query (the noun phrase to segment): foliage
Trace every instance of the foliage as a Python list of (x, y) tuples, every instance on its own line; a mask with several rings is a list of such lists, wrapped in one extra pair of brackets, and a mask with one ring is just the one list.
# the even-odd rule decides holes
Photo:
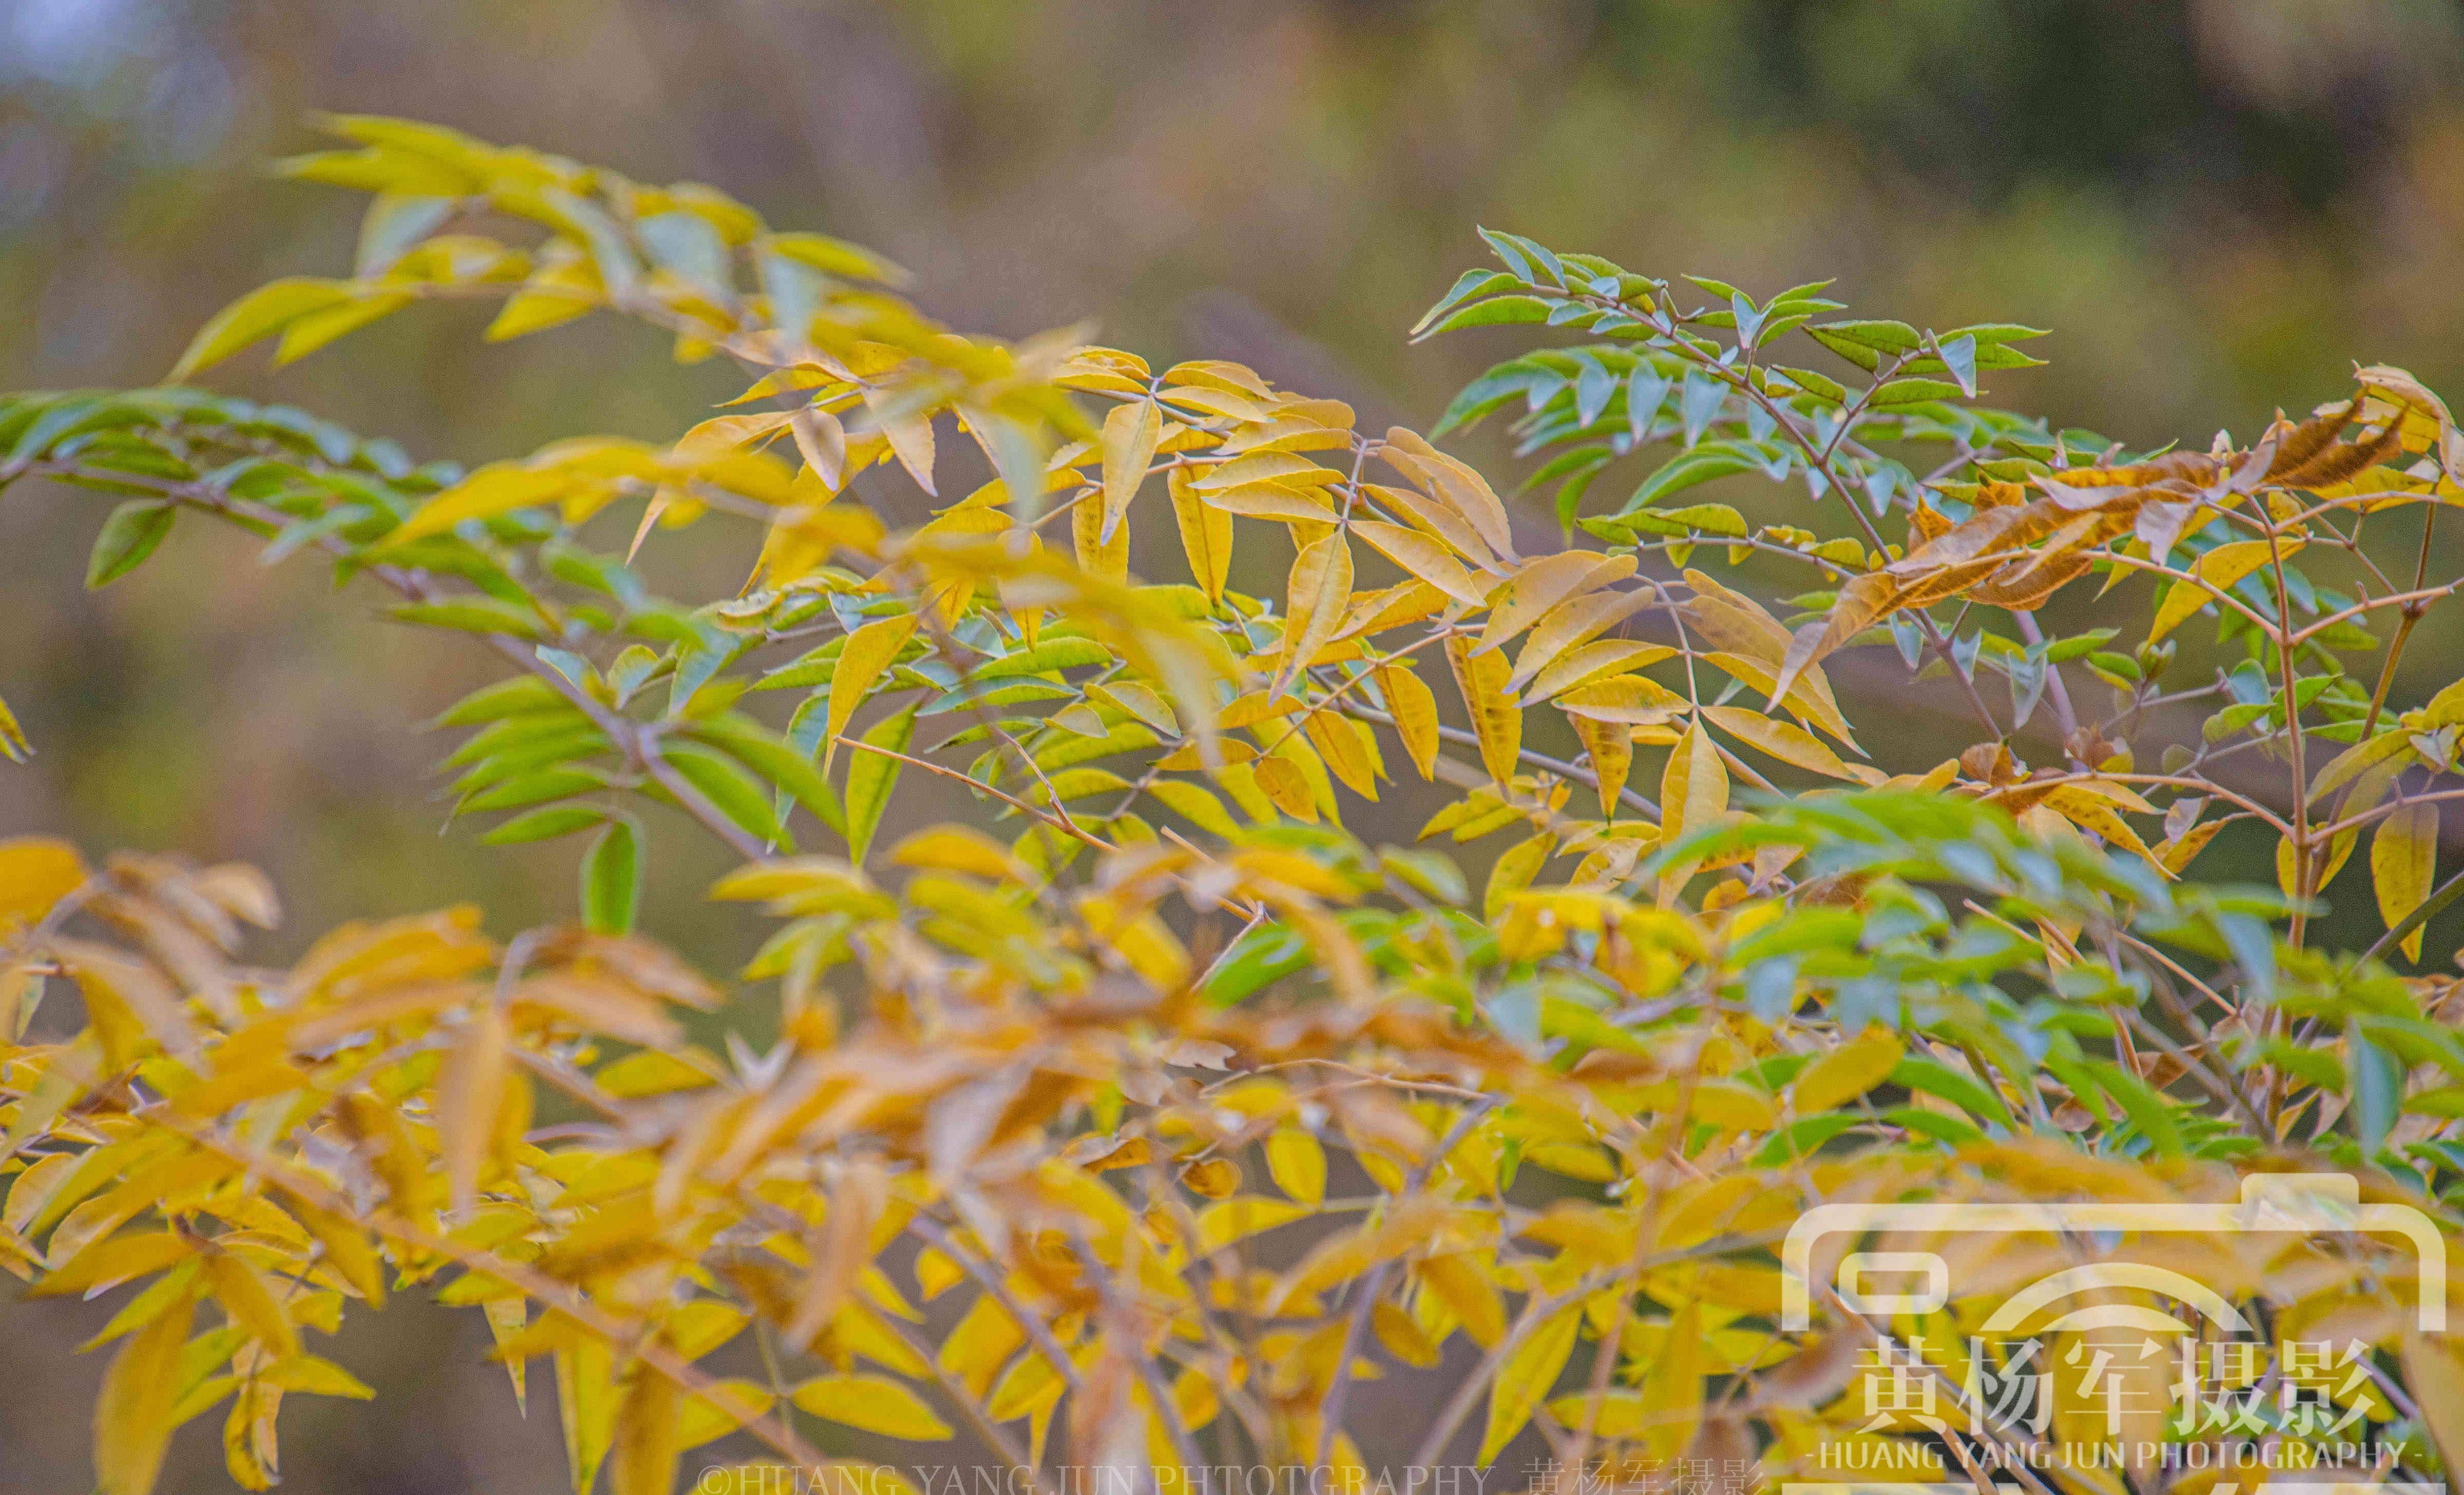
[[(142, 566), (187, 510), (390, 589), (403, 621), (473, 635), (513, 672), (448, 710), (456, 806), (499, 842), (583, 837), (576, 924), (492, 939), (469, 909), (341, 927), (283, 971), (240, 964), (241, 926), (274, 922), (273, 891), (244, 868), (0, 843), (4, 1263), (47, 1294), (142, 1286), (112, 1320), (96, 1449), (104, 1489), (150, 1489), (172, 1428), (221, 1404), (232, 1477), (270, 1484), (283, 1394), (367, 1395), (301, 1336), (413, 1286), (484, 1311), (517, 1394), (548, 1358), (577, 1489), (670, 1490), (686, 1450), (741, 1432), (801, 1466), (965, 1435), (1030, 1489), (1055, 1466), (1359, 1462), (1355, 1380), (1447, 1367), (1410, 1454), (1491, 1461), (1532, 1429), (1560, 1455), (1752, 1460), (1777, 1478), (1868, 1432), (1859, 1362), (1879, 1344), (1957, 1344), (1970, 1318), (1860, 1317), (1835, 1298), (1811, 1331), (1780, 1330), (1777, 1240), (1807, 1207), (1838, 1199), (2235, 1199), (2243, 1174), (2343, 1168), (2453, 1228), (2464, 1193), (2453, 981), (2389, 973), (2460, 885), (2432, 886), (2464, 683), (2408, 707), (2391, 696), (2406, 641), (2437, 600), (2431, 533), (2464, 455), (2444, 406), (2399, 370), (2362, 369), (2352, 397), (2239, 443), (2137, 454), (1974, 403), (2035, 331), (1842, 319), (1817, 285), (1758, 301), (1715, 280), (1662, 281), (1503, 234), (1423, 325), (1551, 327), (1586, 338), (1510, 359), (1463, 392), (1445, 428), (1507, 407), (1576, 544), (1524, 522), (1480, 473), (1416, 435), (1211, 361), (1161, 369), (1067, 334), (1011, 346), (941, 329), (896, 294), (893, 266), (692, 185), (664, 187), (394, 120), (337, 120), (353, 147), (287, 163), (290, 173), (374, 193), (352, 277), (277, 281), (214, 319), (181, 363), (183, 379), (268, 338), (290, 359), (423, 298), (497, 297), (496, 337), (613, 310), (748, 370), (746, 399), (666, 445), (585, 437), (463, 473), (284, 410), (187, 389), (16, 395), (0, 404), (0, 483), (34, 476), (112, 493), (89, 583)], [(2353, 1237), (2200, 1259), (2203, 1274), (2285, 1328), (2329, 1322), (2373, 1347), (2351, 1407), (2425, 1480), (2460, 1453), (2454, 1352), (2410, 1331), (2409, 1262)], [(741, 1006), (633, 929), (650, 801), (681, 810), (744, 859), (713, 891), (777, 919), (741, 978), (779, 985), (783, 1034), (765, 1053), (738, 1032)], [(745, 589), (718, 602), (657, 597), (633, 562), (656, 533), (714, 517), (760, 527)], [(1411, 776), (1450, 792), (1420, 839), (1501, 844), (1477, 894), (1445, 851), (1366, 846), (1343, 823)], [(2360, 954), (2317, 948), (2319, 896), (2364, 837), (2385, 934)], [(938, 496), (962, 430), (991, 478), (899, 532), (851, 490), (878, 466)], [(2219, 830), (2247, 822), (2278, 839), (2278, 889), (2187, 880)], [(1953, 757), (1851, 708), (1920, 699), (1938, 677), (1972, 722)], [(878, 844), (887, 805), (925, 775), (963, 786), (985, 813)], [(2047, 637), (2039, 606), (2092, 577), (2148, 623)], [(1757, 478), (1808, 496), (1776, 523), (1690, 491)], [(1133, 579), (1129, 536), (1168, 521), (1188, 580)], [(1233, 587), (1235, 547), (1290, 544), (1283, 596)], [(68, 1032), (27, 1038), (55, 981), (81, 1000)], [(1610, 466), (1657, 456), (1621, 505), (1591, 504)], [(1771, 611), (1757, 578), (1785, 566), (1815, 587)], [(2042, 1477), (2118, 1492), (2114, 1471)]]

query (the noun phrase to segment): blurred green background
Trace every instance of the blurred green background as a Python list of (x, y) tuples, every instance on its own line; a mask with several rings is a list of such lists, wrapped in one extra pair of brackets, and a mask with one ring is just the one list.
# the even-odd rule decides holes
[[(822, 0), (426, 0), (417, 6), (285, 0), (0, 0), (0, 388), (152, 382), (211, 310), (272, 275), (345, 268), (357, 207), (345, 194), (267, 179), (265, 158), (313, 146), (309, 110), (407, 113), (664, 179), (714, 182), (771, 217), (873, 244), (915, 270), (926, 307), (960, 327), (1017, 335), (1081, 320), (1158, 360), (1210, 354), (1421, 426), (1507, 341), (1405, 346), (1404, 329), (1478, 253), (1477, 222), (1661, 274), (1713, 274), (1760, 293), (1828, 275), (1858, 311), (1942, 327), (1992, 319), (2053, 328), (2048, 368), (1993, 380), (1993, 400), (2143, 444), (2235, 429), (2341, 394), (2351, 361), (2394, 363), (2464, 393), (2464, 13), (2449, 0), (1519, 0), (1515, 4), (938, 0), (884, 8)], [(101, 502), (28, 484), (0, 496), (0, 687), (41, 751), (32, 766), (0, 769), (0, 829), (259, 863), (284, 887), (297, 937), (339, 918), (477, 898), (504, 929), (569, 907), (570, 848), (492, 853), (438, 824), (431, 744), (405, 729), (488, 676), (467, 645), (384, 627), (310, 565), (267, 571), (239, 538), (187, 523), (148, 567), (99, 596), (77, 585)], [(418, 455), (484, 460), (584, 429), (671, 437), (733, 389), (720, 370), (673, 368), (653, 335), (596, 322), (491, 348), (479, 309), (433, 308), (397, 318), (281, 373), (247, 358), (213, 379), (401, 439)], [(548, 1396), (520, 1422), (469, 1330), (406, 1304), (335, 1351), (387, 1394), (375, 1407), (294, 1404), (285, 1487), (319, 1492), (556, 1487), (561, 1457)], [(57, 1360), (108, 1306), (0, 1305), (23, 1353), (0, 1395), (0, 1491), (79, 1487), (96, 1360)], [(646, 917), (655, 930), (714, 959), (741, 947), (695, 895), (716, 862), (677, 857), (674, 834)], [(221, 1488), (214, 1417), (182, 1438), (165, 1488)]]

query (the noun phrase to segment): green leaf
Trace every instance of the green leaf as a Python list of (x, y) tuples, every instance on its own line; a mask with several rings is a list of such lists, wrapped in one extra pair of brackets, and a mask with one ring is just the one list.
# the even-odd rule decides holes
[(979, 680), (1035, 675), (1075, 668), (1114, 664), (1117, 656), (1093, 640), (1081, 638), (1058, 638), (1045, 641), (1033, 648), (985, 661), (971, 672), (969, 679)]
[(1892, 380), (1876, 388), (1869, 397), (1868, 407), (1877, 410), (1903, 408), (1916, 405), (1960, 398), (1964, 392), (1958, 385), (1932, 379), (1908, 378)]
[(2120, 1107), (2159, 1155), (2176, 1156), (2184, 1151), (2184, 1139), (2169, 1103), (2141, 1077), (2108, 1061), (2090, 1061), (2087, 1066), (2097, 1082)]
[(1670, 494), (1715, 479), (1761, 469), (1759, 457), (1747, 455), (1728, 443), (1710, 443), (1674, 458), (1659, 469), (1635, 491), (1619, 513), (1627, 516)]
[(1815, 371), (1789, 366), (1777, 366), (1772, 370), (1799, 388), (1829, 404), (1843, 405), (1848, 397), (1846, 389), (1836, 381)]
[(1742, 515), (1731, 506), (1717, 504), (1700, 504), (1677, 509), (1658, 511), (1637, 510), (1608, 522), (1625, 531), (1628, 537), (1642, 532), (1672, 536), (1695, 534), (1743, 538), (1750, 532)]
[(645, 855), (638, 832), (629, 821), (610, 821), (605, 831), (592, 846), (582, 862), (580, 876), (580, 908), (584, 926), (598, 934), (621, 934), (630, 932), (635, 918)]
[(1245, 931), (1220, 957), (1206, 979), (1202, 995), (1210, 1005), (1230, 1006), (1274, 981), (1307, 968), (1311, 962), (1310, 945), (1297, 931), (1272, 922), (1263, 922)]
[(1775, 1167), (1814, 1155), (1823, 1145), (1865, 1120), (1861, 1113), (1837, 1112), (1799, 1118), (1771, 1136), (1754, 1159), (1755, 1166)]
[(691, 735), (721, 750), (747, 767), (766, 777), (833, 830), (844, 830), (846, 815), (838, 795), (810, 758), (751, 718), (732, 714), (686, 728)]
[(430, 727), (473, 726), (544, 710), (570, 709), (564, 698), (547, 680), (527, 673), (489, 684), (461, 698), (430, 721)]
[(757, 780), (731, 758), (693, 742), (671, 742), (661, 745), (660, 756), (732, 823), (767, 844), (783, 840), (783, 831), (777, 822), (770, 795)]
[(85, 585), (90, 589), (98, 589), (132, 570), (148, 558), (169, 533), (176, 516), (176, 506), (167, 500), (141, 499), (122, 503), (114, 509), (102, 526), (90, 554)]
[(1947, 341), (1965, 337), (1971, 338), (1981, 346), (1997, 345), (2049, 335), (2048, 330), (2013, 323), (1973, 324), (1940, 334), (1940, 341)]
[(2375, 1158), (2382, 1151), (2400, 1112), (2405, 1079), (2392, 1056), (2358, 1025), (2348, 1030), (2345, 1040), (2352, 1090), (2355, 1124), (2365, 1158)]
[(1551, 303), (1532, 296), (1505, 296), (1475, 302), (1450, 314), (1424, 335), (1431, 336), (1467, 327), (1487, 325), (1539, 323), (1547, 321), (1551, 309)]
[(1923, 1092), (1949, 1102), (1971, 1115), (2008, 1127), (2013, 1120), (2001, 1098), (1980, 1082), (1932, 1059), (1906, 1058), (1895, 1067), (1889, 1083), (1910, 1090)]
[[(847, 772), (847, 837), (852, 861), (862, 864), (904, 765), (897, 759), (859, 749), (855, 751)], [(912, 705), (869, 728), (859, 739), (866, 744), (904, 753), (912, 737), (916, 712)]]
[(515, 809), (606, 788), (607, 782), (604, 775), (581, 769), (552, 768), (512, 775), (473, 794), (457, 807), (462, 811), (491, 811)]
[(495, 597), (473, 597), (445, 603), (401, 605), (388, 610), (396, 621), (486, 634), (499, 633), (535, 640), (544, 632), (535, 610)]
[(506, 845), (549, 839), (589, 828), (606, 818), (599, 808), (570, 805), (552, 805), (529, 811), (490, 830), (479, 839), (486, 845)]
[[(443, 760), (442, 766), (450, 768), (551, 748), (536, 757), (523, 756), (508, 773), (606, 751), (609, 744), (602, 734), (577, 712), (570, 711), (541, 711), (500, 719), (481, 729)], [(457, 792), (469, 792), (471, 785), (456, 784)]]
[(1453, 307), (1473, 297), (1517, 284), (1516, 277), (1507, 271), (1475, 268), (1464, 272), (1446, 295), (1431, 307), (1412, 328), (1411, 335), (1416, 338), (1423, 334), (1429, 325)]
[(1804, 331), (1824, 346), (1860, 367), (1870, 371), (1878, 367), (1883, 358), (1910, 354), (1922, 345), (1923, 336), (1906, 323), (1889, 320), (1855, 320), (1807, 326)]

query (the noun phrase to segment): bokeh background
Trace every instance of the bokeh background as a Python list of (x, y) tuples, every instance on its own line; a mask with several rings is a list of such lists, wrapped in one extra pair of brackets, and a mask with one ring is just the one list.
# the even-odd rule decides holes
[[(1760, 292), (1828, 275), (1859, 311), (1939, 327), (1992, 319), (2053, 328), (2047, 368), (1994, 380), (1995, 400), (2140, 444), (2237, 429), (2340, 394), (2352, 361), (2401, 363), (2452, 394), (2464, 391), (2464, 18), (2452, 0), (1656, 0), (843, 3), (839, 0), (0, 0), (0, 388), (152, 382), (213, 308), (274, 275), (347, 266), (356, 207), (341, 193), (268, 179), (264, 159), (315, 145), (313, 109), (407, 113), (665, 179), (716, 183), (772, 218), (870, 243), (917, 271), (924, 304), (957, 326), (1015, 335), (1083, 320), (1154, 357), (1229, 356), (1386, 419), (1425, 424), (1503, 342), (1405, 346), (1404, 329), (1476, 254), (1479, 222), (1659, 274), (1709, 273)], [(0, 495), (0, 687), (41, 751), (31, 766), (0, 768), (0, 827), (264, 865), (290, 897), (295, 940), (339, 918), (476, 898), (507, 928), (569, 908), (570, 849), (494, 853), (438, 826), (432, 744), (406, 728), (486, 677), (465, 645), (384, 627), (313, 567), (261, 568), (239, 538), (187, 524), (149, 566), (99, 596), (77, 585), (99, 503), (30, 484)], [(584, 429), (671, 437), (732, 389), (720, 372), (671, 367), (657, 337), (596, 322), (501, 347), (477, 342), (485, 313), (441, 307), (399, 317), (279, 374), (247, 359), (213, 379), (399, 438), (419, 455), (482, 460)], [(293, 1402), (284, 1487), (311, 1492), (557, 1488), (562, 1477), (551, 1396), (519, 1419), (472, 1330), (405, 1302), (332, 1349), (385, 1395), (376, 1405)], [(15, 1374), (0, 1382), (0, 1492), (82, 1488), (96, 1361), (60, 1358), (112, 1306), (25, 1305), (0, 1292)], [(648, 922), (713, 961), (741, 948), (695, 895), (709, 868), (667, 846)], [(165, 1489), (223, 1488), (213, 1417), (182, 1437)]]

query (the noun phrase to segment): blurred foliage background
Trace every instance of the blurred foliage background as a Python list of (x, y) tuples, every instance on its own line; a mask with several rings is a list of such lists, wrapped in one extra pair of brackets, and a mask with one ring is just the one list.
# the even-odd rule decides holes
[[(1994, 401), (2141, 444), (2236, 429), (2344, 393), (2351, 361), (2398, 363), (2453, 397), (2464, 387), (2464, 11), (2447, 0), (1261, 0), (1219, 5), (932, 0), (882, 8), (832, 0), (429, 0), (415, 6), (255, 0), (0, 0), (0, 385), (23, 388), (154, 381), (212, 309), (273, 275), (346, 267), (355, 222), (341, 194), (266, 179), (264, 159), (315, 144), (302, 121), (315, 108), (414, 115), (661, 179), (714, 182), (786, 227), (815, 227), (877, 247), (917, 271), (924, 305), (958, 326), (1016, 335), (1080, 321), (1155, 358), (1220, 355), (1358, 406), (1367, 421), (1426, 423), (1504, 341), (1404, 346), (1403, 330), (1476, 254), (1475, 222), (1603, 253), (1649, 275), (1713, 274), (1761, 293), (1828, 275), (1856, 312), (1941, 326), (1993, 319), (2054, 328), (2047, 368), (1995, 379)], [(27, 485), (0, 499), (0, 682), (41, 754), (0, 774), (0, 827), (258, 863), (292, 900), (294, 939), (341, 917), (478, 899), (505, 930), (570, 908), (570, 847), (507, 855), (438, 830), (431, 743), (403, 730), (487, 676), (467, 643), (382, 626), (311, 566), (262, 569), (241, 537), (190, 526), (133, 579), (95, 596), (77, 586), (102, 501)], [(608, 321), (486, 347), (479, 309), (428, 308), (272, 375), (249, 360), (214, 379), (403, 440), (417, 455), (484, 460), (582, 429), (671, 437), (737, 387), (723, 369), (673, 367), (661, 339)], [(556, 1486), (561, 1459), (545, 1387), (525, 1423), (459, 1330), (406, 1302), (336, 1349), (386, 1399), (296, 1409), (289, 1488), (371, 1491)], [(99, 1363), (49, 1372), (96, 1313), (11, 1303), (0, 1317), (46, 1372), (0, 1385), (0, 1490), (73, 1488), (84, 1478), (84, 1416)], [(645, 922), (706, 956), (742, 948), (696, 897), (707, 877), (669, 834)], [(218, 1487), (219, 1452), (194, 1429), (176, 1453), (178, 1487)], [(2424, 677), (2464, 668), (2453, 646), (2414, 650)], [(1465, 453), (1505, 473), (1505, 452), (1473, 440)]]

